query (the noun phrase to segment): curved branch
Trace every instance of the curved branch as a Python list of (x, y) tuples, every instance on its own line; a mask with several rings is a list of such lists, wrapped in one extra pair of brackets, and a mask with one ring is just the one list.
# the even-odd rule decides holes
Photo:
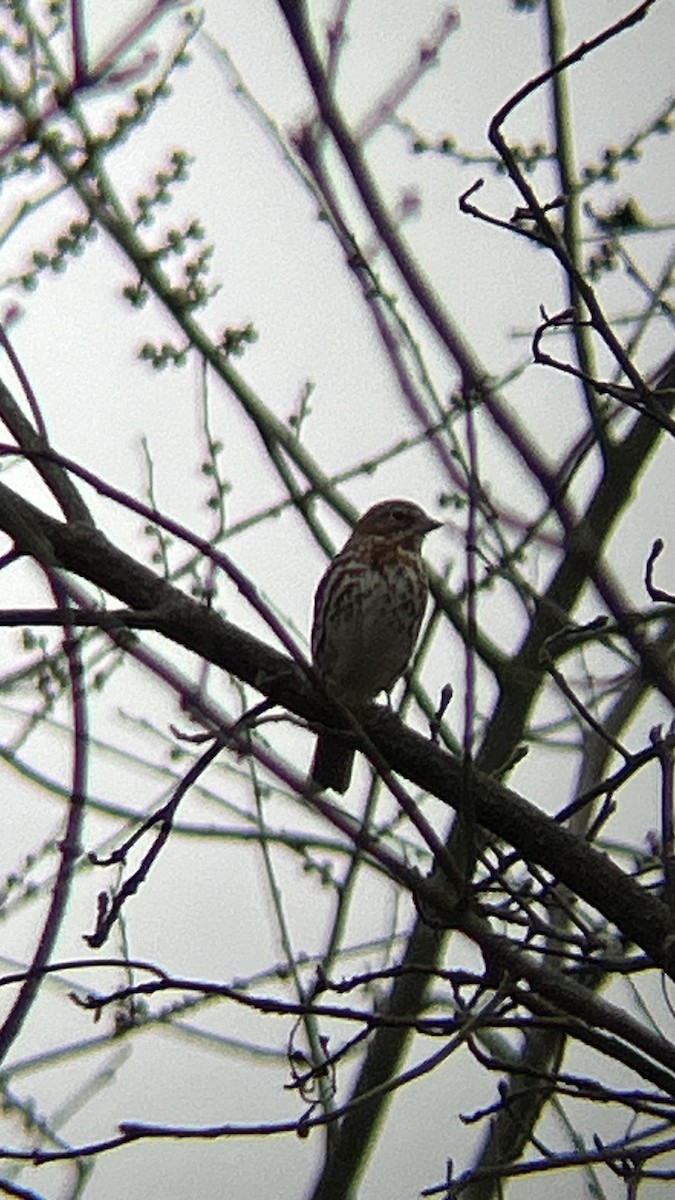
[[(465, 789), (479, 825), (511, 843), (525, 859), (541, 865), (614, 924), (669, 974), (673, 968), (672, 931), (667, 907), (608, 859), (490, 776), (475, 770), (465, 773), (462, 763), (416, 732), (405, 727), (394, 714), (374, 706), (361, 718), (364, 732), (392, 769), (459, 811), (467, 802)], [(0, 483), (0, 528), (4, 528), (2, 512), (6, 497), (48, 544), (57, 562), (134, 609), (146, 610), (148, 627), (234, 675), (280, 705), (308, 721), (341, 728), (341, 718), (299, 665), (187, 596), (108, 541), (102, 533), (85, 525), (66, 525), (50, 517)]]
[[(65, 832), (59, 844), (60, 861), (45, 922), (23, 984), (0, 1029), (0, 1063), (4, 1059), (23, 1026), (44, 977), (44, 970), (48, 963), (62, 925), (70, 895), (75, 864), (81, 852), (80, 837), (85, 812), (88, 751), (88, 728), (86, 694), (80, 648), (70, 629), (65, 627), (63, 641), (69, 676), (73, 715), (73, 756), (71, 792)], [(62, 586), (57, 578), (51, 575), (52, 591), (58, 604), (65, 600)]]

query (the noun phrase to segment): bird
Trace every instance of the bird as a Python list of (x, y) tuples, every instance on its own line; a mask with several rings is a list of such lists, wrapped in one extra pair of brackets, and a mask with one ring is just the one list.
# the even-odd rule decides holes
[[(313, 668), (328, 696), (356, 712), (373, 701), (382, 690), (388, 694), (407, 668), (415, 648), (428, 597), (428, 577), (421, 551), (425, 536), (442, 525), (409, 500), (393, 499), (377, 503), (361, 516), (342, 550), (333, 558), (318, 585), (315, 597), (311, 640)], [(328, 788), (344, 794), (350, 783), (355, 752), (338, 734), (319, 733), (309, 779), (315, 788), (322, 790)]]

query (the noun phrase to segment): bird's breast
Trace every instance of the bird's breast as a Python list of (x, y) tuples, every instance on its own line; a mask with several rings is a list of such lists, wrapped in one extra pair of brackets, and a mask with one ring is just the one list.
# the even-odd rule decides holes
[(315, 647), (315, 662), (339, 698), (352, 705), (371, 701), (381, 690), (390, 690), (406, 668), (412, 655), (426, 605), (427, 587), (425, 570), (419, 556), (405, 551), (399, 546), (393, 555), (385, 546), (358, 561), (344, 561), (329, 584), (324, 600), (325, 611), (321, 615), (321, 638)]

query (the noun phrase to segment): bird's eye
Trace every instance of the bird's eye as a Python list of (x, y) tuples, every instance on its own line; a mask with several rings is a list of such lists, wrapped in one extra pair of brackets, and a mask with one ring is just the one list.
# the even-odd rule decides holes
[(400, 522), (398, 523), (405, 521), (406, 517), (406, 513), (404, 509), (399, 507), (392, 510), (392, 515), (395, 521)]

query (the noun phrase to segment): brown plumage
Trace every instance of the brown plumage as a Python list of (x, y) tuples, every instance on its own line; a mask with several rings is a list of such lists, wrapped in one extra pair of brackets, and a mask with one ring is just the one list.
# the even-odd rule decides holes
[[(360, 518), (346, 544), (330, 564), (316, 591), (312, 637), (313, 663), (329, 695), (355, 711), (374, 700), (381, 691), (389, 692), (408, 666), (414, 650), (427, 603), (428, 587), (426, 569), (420, 552), (425, 535), (440, 526), (411, 501), (391, 500), (376, 504)], [(346, 792), (351, 777), (354, 753), (339, 736), (324, 733), (318, 737), (310, 778), (317, 787)]]

